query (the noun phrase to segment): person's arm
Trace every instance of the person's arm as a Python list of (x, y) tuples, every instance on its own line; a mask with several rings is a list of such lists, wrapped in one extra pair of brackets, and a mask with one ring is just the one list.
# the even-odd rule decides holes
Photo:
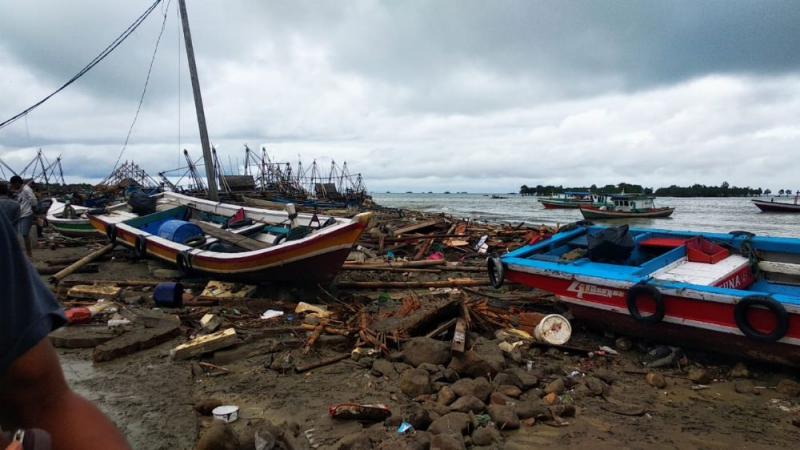
[(18, 358), (0, 379), (0, 402), (4, 414), (10, 414), (9, 420), (13, 421), (15, 426), (22, 428), (42, 428), (51, 434), (54, 450), (102, 449), (115, 450), (130, 449), (122, 435), (117, 429), (95, 406), (70, 390), (65, 380), (56, 354), (48, 339), (44, 339)]

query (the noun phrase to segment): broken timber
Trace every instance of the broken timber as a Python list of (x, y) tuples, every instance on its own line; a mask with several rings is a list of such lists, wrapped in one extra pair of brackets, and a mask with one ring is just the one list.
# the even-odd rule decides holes
[(395, 236), (397, 236), (414, 231), (420, 230), (426, 228), (440, 224), (443, 221), (439, 219), (432, 219), (430, 220), (422, 221), (398, 228), (391, 233)]
[(109, 252), (114, 248), (114, 244), (107, 244), (107, 245), (89, 254), (50, 277), (50, 283), (56, 284), (64, 278), (74, 273), (86, 265)]
[(468, 287), (475, 286), (486, 286), (490, 284), (489, 280), (467, 279), (451, 279), (453, 280), (430, 281), (385, 281), (345, 282), (338, 282), (336, 287), (350, 289), (405, 289), (428, 288)]
[(174, 360), (179, 360), (186, 359), (206, 353), (221, 349), (232, 345), (236, 343), (237, 339), (236, 331), (232, 327), (224, 330), (208, 335), (198, 337), (186, 343), (180, 345), (171, 351), (171, 355)]
[(133, 330), (113, 339), (107, 341), (95, 347), (93, 354), (93, 361), (98, 362), (109, 361), (119, 357), (150, 348), (165, 342), (180, 334), (180, 321), (173, 321), (163, 320), (158, 326), (151, 328), (142, 328)]
[(235, 245), (247, 250), (261, 250), (269, 247), (271, 245), (245, 236), (222, 229), (201, 221), (195, 220), (191, 220), (191, 222), (199, 226), (203, 232), (221, 241)]

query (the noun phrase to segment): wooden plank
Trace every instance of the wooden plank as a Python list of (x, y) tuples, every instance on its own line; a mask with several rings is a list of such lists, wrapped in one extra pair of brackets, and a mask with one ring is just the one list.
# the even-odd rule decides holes
[(50, 283), (56, 284), (64, 278), (74, 273), (82, 267), (99, 258), (109, 252), (114, 248), (114, 244), (107, 244), (107, 245), (89, 254), (50, 277)]
[(402, 281), (389, 281), (343, 282), (337, 283), (338, 288), (355, 289), (390, 289), (394, 288), (399, 289), (430, 288), (462, 287), (485, 286), (490, 285), (489, 280), (467, 279), (455, 279), (451, 280), (431, 281), (428, 282), (416, 281), (400, 282)]
[(440, 224), (442, 221), (439, 219), (433, 219), (414, 223), (397, 229), (392, 232), (393, 236), (397, 236), (426, 228), (436, 225)]
[(447, 330), (451, 327), (457, 322), (457, 318), (452, 318), (439, 326), (430, 332), (426, 334), (426, 337), (432, 338), (442, 333)]
[(68, 290), (67, 297), (78, 298), (105, 299), (115, 299), (120, 295), (121, 289), (120, 287), (108, 285), (75, 285)]
[(781, 262), (765, 261), (760, 261), (758, 264), (759, 269), (764, 272), (777, 273), (788, 275), (800, 276), (800, 264), (785, 263)]
[(208, 335), (198, 337), (186, 343), (179, 345), (171, 351), (171, 355), (174, 360), (180, 360), (189, 358), (231, 346), (237, 342), (237, 337), (235, 329), (230, 328)]
[(466, 337), (466, 321), (462, 318), (458, 318), (456, 324), (454, 333), (451, 345), (451, 351), (459, 353), (463, 353), (465, 351)]
[(199, 226), (202, 230), (205, 233), (224, 242), (232, 244), (248, 250), (259, 250), (269, 248), (270, 244), (263, 242), (213, 226), (205, 222), (194, 219), (190, 221)]

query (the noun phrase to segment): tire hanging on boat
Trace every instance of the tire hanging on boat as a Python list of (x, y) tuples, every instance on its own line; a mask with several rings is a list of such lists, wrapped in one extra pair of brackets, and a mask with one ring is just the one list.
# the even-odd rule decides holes
[[(627, 294), (627, 305), (630, 315), (637, 321), (649, 324), (659, 323), (663, 320), (665, 313), (665, 306), (662, 294), (659, 290), (652, 286), (644, 284), (636, 284), (630, 288)], [(648, 315), (642, 315), (639, 309), (637, 302), (640, 297), (650, 297), (655, 303), (655, 310), (654, 314)]]
[(179, 252), (176, 256), (176, 264), (177, 268), (182, 274), (187, 275), (191, 274), (192, 270), (191, 263), (191, 255), (187, 252)]
[(142, 235), (137, 235), (135, 239), (134, 253), (137, 258), (142, 258), (146, 257), (146, 240)]
[(504, 282), (505, 272), (503, 265), (499, 258), (495, 257), (488, 257), (487, 260), (487, 265), (488, 273), (491, 285), (495, 288), (500, 288)]
[[(754, 295), (742, 298), (734, 307), (734, 317), (737, 325), (744, 335), (752, 339), (765, 342), (774, 342), (784, 337), (788, 331), (789, 323), (789, 315), (783, 305), (771, 297)], [(769, 311), (774, 317), (776, 324), (774, 329), (770, 332), (765, 334), (755, 329), (750, 323), (746, 314), (752, 307), (763, 308)]]
[(106, 235), (109, 240), (111, 244), (116, 244), (117, 234), (117, 229), (115, 224), (109, 224), (106, 229)]

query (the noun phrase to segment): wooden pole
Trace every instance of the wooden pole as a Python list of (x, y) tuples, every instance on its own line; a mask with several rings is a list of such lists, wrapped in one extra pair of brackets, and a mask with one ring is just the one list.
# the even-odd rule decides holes
[(108, 244), (84, 257), (50, 277), (50, 283), (57, 284), (62, 279), (74, 273), (84, 266), (109, 252), (114, 248), (114, 244)]
[(191, 81), (195, 106), (201, 141), (208, 188), (208, 198), (213, 201), (219, 201), (217, 188), (217, 184), (214, 173), (214, 167), (208, 135), (205, 117), (198, 76), (196, 66), (192, 41), (186, 8), (185, 0), (179, 0), (179, 6)]
[(489, 286), (489, 280), (467, 279), (456, 279), (452, 280), (432, 281), (388, 281), (340, 282), (336, 284), (337, 287), (345, 289), (404, 289), (427, 288), (467, 287), (480, 286)]

